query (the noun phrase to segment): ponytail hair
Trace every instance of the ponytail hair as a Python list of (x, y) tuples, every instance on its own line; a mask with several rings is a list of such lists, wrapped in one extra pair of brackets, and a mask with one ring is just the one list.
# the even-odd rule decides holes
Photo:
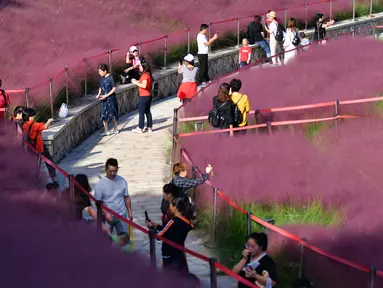
[(182, 197), (173, 198), (171, 201), (172, 201), (172, 205), (176, 207), (177, 209), (186, 219), (191, 220), (191, 219), (193, 216), (194, 212), (192, 208), (189, 197), (186, 194)]

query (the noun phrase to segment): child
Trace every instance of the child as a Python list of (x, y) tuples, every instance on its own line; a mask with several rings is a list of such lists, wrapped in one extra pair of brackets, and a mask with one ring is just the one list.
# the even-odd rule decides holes
[(118, 236), (113, 234), (110, 234), (110, 238), (116, 246), (120, 247), (124, 252), (128, 252), (132, 251), (131, 244), (130, 246), (131, 242), (130, 239), (129, 234), (122, 234)]
[(302, 51), (307, 51), (309, 47), (304, 47), (306, 46), (310, 44), (310, 43), (309, 39), (307, 39), (305, 34), (304, 32), (300, 32), (299, 35), (301, 39), (301, 43), (300, 44), (302, 47)]
[(250, 64), (251, 58), (251, 47), (248, 46), (248, 41), (245, 37), (242, 41), (242, 46), (239, 51), (239, 61), (240, 67), (243, 67)]

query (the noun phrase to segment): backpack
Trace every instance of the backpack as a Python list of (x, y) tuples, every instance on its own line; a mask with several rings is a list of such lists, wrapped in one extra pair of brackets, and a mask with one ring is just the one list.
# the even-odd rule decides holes
[(276, 41), (280, 42), (283, 41), (283, 32), (279, 25), (277, 23), (277, 31), (275, 35), (275, 37)]
[(237, 104), (239, 103), (243, 96), (243, 93), (239, 100), (235, 103), (234, 116), (234, 121), (236, 125), (238, 125), (242, 123), (243, 121), (243, 115)]
[(292, 43), (294, 46), (298, 46), (300, 44), (301, 40), (299, 36), (298, 37), (298, 32), (296, 31), (295, 35), (292, 41)]
[(211, 125), (215, 128), (222, 128), (224, 123), (224, 121), (225, 119), (221, 116), (219, 110), (228, 102), (225, 102), (218, 107), (213, 107), (213, 109), (209, 112), (208, 116), (208, 120)]

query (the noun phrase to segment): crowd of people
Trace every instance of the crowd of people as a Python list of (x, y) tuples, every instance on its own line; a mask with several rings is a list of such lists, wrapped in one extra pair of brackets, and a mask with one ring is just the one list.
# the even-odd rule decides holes
[[(95, 186), (93, 191), (85, 174), (77, 174), (75, 179), (80, 188), (76, 185), (72, 196), (68, 188), (59, 195), (63, 200), (71, 201), (74, 208), (72, 217), (76, 220), (82, 221), (86, 213), (94, 223), (101, 214), (102, 228), (120, 247), (129, 247), (130, 239), (128, 227), (126, 223), (105, 211), (98, 214), (96, 206), (82, 190), (92, 194), (96, 200), (101, 201), (121, 217), (133, 220), (131, 201), (128, 190), (128, 182), (117, 173), (119, 168), (117, 159), (111, 158), (105, 162), (105, 176), (101, 178)], [(209, 164), (199, 179), (188, 178), (188, 166), (184, 163), (178, 163), (173, 166), (174, 177), (171, 182), (163, 186), (163, 198), (160, 209), (162, 214), (161, 225), (150, 219), (146, 219), (147, 226), (158, 235), (184, 247), (188, 233), (193, 229), (193, 221), (198, 217), (190, 190), (204, 183), (214, 171)], [(262, 48), (273, 64), (289, 63), (296, 55), (299, 45), (303, 51), (310, 42), (303, 32), (298, 31), (295, 18), (289, 19), (285, 30), (279, 22), (274, 11), (268, 11), (265, 26), (258, 14), (248, 26), (247, 37), (242, 40), (242, 46), (239, 51), (238, 62), (240, 68), (250, 64), (253, 56), (251, 46), (255, 44)], [(217, 94), (213, 99), (212, 107), (208, 117), (213, 129), (228, 129), (222, 133), (231, 136), (235, 134), (245, 134), (248, 123), (248, 114), (251, 108), (248, 95), (241, 93), (242, 83), (240, 79), (233, 79), (228, 83), (220, 84)], [(268, 241), (266, 233), (252, 233), (248, 237), (241, 259), (233, 268), (234, 272), (261, 287), (274, 287), (278, 280), (276, 265), (272, 258), (266, 254)], [(131, 46), (126, 57), (127, 67), (120, 76), (122, 85), (130, 82), (138, 87), (139, 97), (138, 103), (139, 123), (132, 131), (136, 133), (152, 132), (153, 123), (151, 111), (153, 79), (150, 65), (144, 57), (140, 56), (137, 47)], [(204, 86), (210, 83), (208, 60), (209, 46), (218, 39), (218, 30), (211, 39), (207, 38), (209, 25), (202, 23), (197, 39), (199, 68), (195, 64), (195, 57), (191, 54), (186, 55), (179, 63), (178, 72), (183, 77), (177, 95), (184, 104), (197, 94), (197, 84), (200, 83)], [(97, 67), (100, 76), (99, 89), (96, 99), (101, 103), (100, 115), (104, 128), (103, 136), (119, 134), (118, 125), (119, 110), (116, 95), (116, 84), (106, 64), (102, 63)], [(44, 144), (41, 133), (52, 124), (53, 118), (44, 123), (35, 121), (36, 111), (31, 108), (19, 106), (14, 109), (13, 115), (18, 128), (22, 132), (24, 139), (49, 160), (54, 163), (48, 148)], [(185, 276), (190, 276), (185, 253), (164, 242), (162, 248), (163, 269), (170, 271), (176, 271)], [(326, 28), (332, 25), (335, 21), (323, 22), (323, 14), (317, 14), (314, 38), (325, 44)], [(50, 179), (46, 187), (48, 191), (58, 189), (56, 170), (50, 163), (46, 163)], [(2, 82), (0, 79), (0, 108), (7, 108), (10, 104), (9, 95), (1, 88)], [(274, 56), (282, 51), (286, 51), (283, 58)], [(110, 132), (108, 125), (111, 120), (115, 128)], [(247, 287), (239, 282), (239, 287)]]

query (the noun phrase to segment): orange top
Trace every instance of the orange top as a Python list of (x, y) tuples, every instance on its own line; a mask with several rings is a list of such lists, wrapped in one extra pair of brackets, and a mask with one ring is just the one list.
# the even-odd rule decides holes
[(10, 105), (10, 99), (9, 94), (4, 91), (5, 90), (0, 89), (0, 108), (5, 108)]
[(37, 151), (42, 153), (44, 150), (44, 145), (42, 137), (42, 131), (46, 129), (44, 123), (40, 123), (32, 121), (26, 121), (23, 126), (23, 130), (26, 135), (29, 134), (28, 137), (31, 141), (35, 143), (35, 147)]
[(146, 72), (142, 74), (139, 80), (140, 85), (145, 80), (147, 81), (147, 85), (145, 89), (140, 87), (139, 88), (139, 95), (142, 96), (151, 96), (152, 82), (152, 81), (151, 77), (149, 73)]

